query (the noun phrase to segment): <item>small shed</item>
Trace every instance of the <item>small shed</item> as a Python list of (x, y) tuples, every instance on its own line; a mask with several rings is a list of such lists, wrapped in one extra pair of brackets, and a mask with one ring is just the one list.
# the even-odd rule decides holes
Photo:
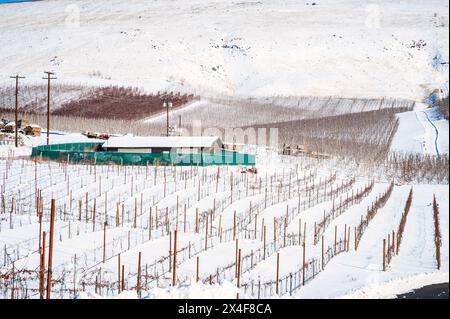
[(223, 149), (223, 144), (220, 138), (216, 136), (163, 136), (136, 137), (127, 135), (126, 136), (114, 137), (110, 137), (101, 147), (107, 151), (127, 152), (136, 153), (167, 153), (171, 152), (182, 153), (192, 153), (217, 152)]

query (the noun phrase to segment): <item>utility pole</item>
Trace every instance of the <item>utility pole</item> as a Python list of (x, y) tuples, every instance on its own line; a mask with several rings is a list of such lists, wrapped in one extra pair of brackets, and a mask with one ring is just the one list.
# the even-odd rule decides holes
[(166, 99), (163, 103), (163, 107), (166, 108), (166, 136), (169, 136), (169, 108), (172, 108), (172, 102), (170, 101), (166, 101)]
[(17, 149), (18, 145), (18, 93), (19, 83), (19, 79), (23, 79), (26, 77), (20, 76), (18, 74), (14, 76), (12, 76), (9, 78), (15, 79), (15, 86), (16, 84), (15, 91), (15, 146)]
[(42, 79), (46, 79), (48, 82), (48, 86), (47, 91), (48, 95), (47, 104), (47, 145), (49, 145), (49, 140), (50, 122), (50, 81), (57, 78), (51, 77), (54, 73), (46, 71), (43, 73), (47, 74), (47, 77)]

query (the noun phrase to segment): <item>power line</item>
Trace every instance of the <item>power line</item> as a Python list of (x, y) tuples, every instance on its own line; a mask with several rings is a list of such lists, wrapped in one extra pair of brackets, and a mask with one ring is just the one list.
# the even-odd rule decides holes
[(9, 78), (15, 79), (15, 126), (15, 146), (17, 149), (18, 145), (18, 97), (19, 83), (19, 79), (23, 79), (26, 77), (22, 76), (19, 76), (18, 74), (14, 76), (12, 76)]
[(56, 79), (58, 79), (54, 77), (50, 77), (55, 74), (54, 73), (46, 71), (43, 72), (47, 74), (47, 77), (42, 79), (46, 79), (48, 81), (47, 88), (47, 92), (48, 96), (47, 101), (47, 145), (49, 145), (49, 140), (50, 122), (50, 92), (51, 80)]

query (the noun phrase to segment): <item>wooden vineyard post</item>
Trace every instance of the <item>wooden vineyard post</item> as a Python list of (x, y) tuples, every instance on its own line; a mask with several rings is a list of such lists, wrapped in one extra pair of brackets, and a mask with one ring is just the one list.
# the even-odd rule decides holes
[(43, 235), (43, 240), (41, 249), (40, 264), (39, 290), (40, 294), (40, 299), (44, 299), (45, 293), (45, 288), (44, 290), (45, 284), (44, 285), (45, 275), (45, 261), (46, 241), (46, 233), (44, 230)]
[(307, 243), (306, 242), (306, 222), (304, 222), (304, 226), (303, 237), (303, 244)]
[(395, 232), (393, 229), (392, 234), (392, 250), (395, 255), (396, 249), (395, 236)]
[(197, 256), (196, 261), (196, 282), (200, 281), (199, 280), (199, 256)]
[(218, 188), (220, 175), (220, 166), (218, 166), (216, 180), (216, 193), (218, 192)]
[(399, 237), (399, 232), (397, 232), (396, 241), (396, 255), (398, 255), (399, 251), (399, 243), (400, 245), (399, 240), (400, 240)]
[(261, 231), (261, 241), (263, 241), (263, 235), (264, 225), (265, 227), (264, 222), (264, 218), (262, 218), (261, 229), (262, 233)]
[[(36, 216), (39, 217), (40, 212), (39, 207), (40, 209), (40, 198), (39, 191), (36, 187), (35, 189), (36, 203), (35, 202), (36, 206)], [(3, 208), (1, 213), (0, 211), (0, 214), (3, 213)], [(3, 201), (3, 196), (5, 195), (2, 195), (2, 199)]]
[(149, 214), (149, 240), (153, 239), (152, 238), (152, 207), (150, 207)]
[(50, 224), (50, 228), (49, 249), (48, 263), (47, 284), (47, 299), (51, 299), (52, 274), (52, 269), (53, 247), (54, 231), (55, 211), (55, 199), (51, 199), (51, 207)]
[(88, 192), (86, 192), (85, 198), (86, 196), (85, 203), (86, 201), (85, 206), (85, 220), (87, 224), (89, 218), (88, 215)]
[(347, 243), (347, 226), (345, 223), (344, 230), (344, 251), (346, 251)]
[(238, 268), (238, 249), (239, 251), (238, 246), (238, 239), (236, 239), (235, 244), (235, 278), (237, 278)]
[(123, 225), (125, 217), (125, 210), (123, 202), (122, 205), (122, 211), (121, 216), (121, 220), (120, 224), (122, 228), (123, 226)]
[(354, 230), (354, 248), (356, 252), (357, 250), (357, 228), (355, 225)]
[(383, 270), (385, 273), (386, 269), (386, 239), (383, 239)]
[(79, 203), (79, 221), (81, 221), (82, 217), (82, 200), (80, 199), (78, 203)]
[(196, 208), (196, 213), (195, 228), (195, 232), (198, 233), (199, 229), (199, 221), (198, 216), (199, 218), (198, 213), (198, 208)]
[(122, 272), (121, 277), (121, 287), (122, 285), (121, 291), (124, 291), (125, 289), (125, 270), (124, 265), (122, 265), (121, 274)]
[(211, 221), (214, 221), (215, 220), (216, 212), (216, 198), (213, 198), (213, 204), (212, 217)]
[(107, 211), (108, 211), (107, 206), (108, 201), (107, 194), (109, 193), (105, 192), (105, 197), (104, 212), (105, 219), (106, 221), (108, 216)]
[(92, 222), (93, 228), (93, 232), (95, 232), (95, 227), (96, 211), (96, 198), (94, 198), (93, 209), (93, 217)]
[(77, 283), (76, 279), (77, 269), (76, 270), (77, 262), (77, 256), (78, 255), (74, 254), (74, 262), (73, 279), (73, 290), (74, 298), (76, 298), (77, 294), (76, 281)]
[(39, 218), (38, 216), (39, 224), (39, 240), (38, 247), (39, 249), (41, 248), (41, 244), (42, 228), (42, 212), (39, 211), (39, 208), (38, 210), (38, 214)]
[(116, 227), (119, 227), (119, 213), (120, 209), (119, 207), (119, 203), (117, 203), (116, 208), (116, 219), (115, 217), (116, 221)]
[(390, 263), (391, 248), (390, 239), (390, 234), (388, 234), (387, 244), (387, 248), (386, 252), (387, 256), (387, 264)]
[(177, 230), (175, 230), (174, 233), (174, 249), (173, 266), (173, 271), (172, 276), (173, 274), (172, 281), (172, 286), (175, 287), (176, 285), (177, 277), (176, 277), (177, 259)]
[(138, 257), (138, 262), (137, 279), (137, 284), (136, 288), (138, 296), (141, 297), (141, 252), (139, 252)]
[(233, 175), (231, 172), (230, 181), (230, 189), (231, 187), (230, 197), (231, 205), (233, 202)]
[(286, 247), (286, 237), (287, 223), (287, 219), (286, 217), (284, 224), (284, 228), (283, 241), (283, 245), (284, 243), (283, 247)]
[(274, 222), (273, 231), (274, 229), (273, 235), (273, 239), (276, 246), (276, 241), (277, 237), (276, 234), (277, 236), (276, 229), (276, 217), (274, 217)]
[(314, 223), (314, 245), (316, 245), (317, 241), (317, 225), (315, 221)]
[(276, 270), (276, 295), (280, 294), (279, 293), (279, 265), (280, 257), (279, 259), (279, 254), (277, 251)]

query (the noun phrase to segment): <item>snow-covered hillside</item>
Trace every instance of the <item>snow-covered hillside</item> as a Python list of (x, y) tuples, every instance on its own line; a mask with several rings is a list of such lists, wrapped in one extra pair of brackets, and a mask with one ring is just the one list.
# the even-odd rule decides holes
[(154, 91), (169, 87), (206, 94), (216, 92), (243, 95), (288, 95), (368, 97), (395, 97), (421, 99), (433, 90), (448, 82), (448, 37), (449, 25), (447, 1), (382, 1), (362, 3), (355, 0), (340, 1), (322, 0), (317, 2), (285, 0), (280, 1), (270, 0), (233, 2), (222, 0), (212, 2), (204, 0), (146, 1), (101, 0), (95, 1), (48, 0), (44, 1), (0, 5), (0, 82), (10, 82), (9, 76), (18, 72), (27, 76), (26, 81), (40, 83), (43, 70), (55, 71), (60, 82), (133, 85)]

